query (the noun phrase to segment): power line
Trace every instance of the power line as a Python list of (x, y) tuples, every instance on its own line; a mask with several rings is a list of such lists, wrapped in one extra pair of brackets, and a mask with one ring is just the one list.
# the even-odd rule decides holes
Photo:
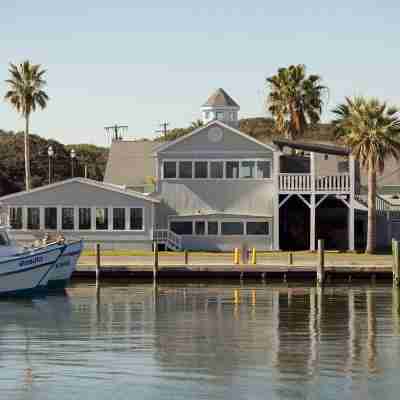
[(103, 127), (106, 131), (108, 140), (112, 141), (115, 140), (122, 140), (123, 136), (123, 134), (127, 132), (128, 126), (126, 125), (121, 125), (115, 124), (115, 125)]
[(169, 122), (165, 121), (166, 122), (160, 123), (160, 129), (155, 131), (158, 133), (162, 133), (164, 136), (165, 137), (167, 135), (168, 131), (167, 127), (170, 125)]

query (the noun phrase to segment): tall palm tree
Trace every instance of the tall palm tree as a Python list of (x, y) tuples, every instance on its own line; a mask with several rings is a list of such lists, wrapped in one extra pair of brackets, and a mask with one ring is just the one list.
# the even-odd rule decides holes
[(376, 205), (377, 183), (377, 173), (382, 173), (384, 169), (385, 159), (389, 157), (394, 157), (397, 161), (400, 157), (400, 120), (397, 109), (393, 107), (388, 107), (386, 103), (381, 103), (376, 99), (368, 99), (360, 97), (353, 98), (355, 99), (346, 98), (346, 102), (337, 106), (333, 111), (337, 118), (333, 122), (335, 126), (337, 137), (343, 141), (350, 149), (355, 158), (368, 173), (368, 228), (366, 253), (374, 253), (376, 249)]
[(9, 102), (23, 117), (25, 121), (24, 148), (25, 164), (25, 182), (26, 190), (31, 190), (30, 160), (29, 133), (30, 114), (36, 110), (38, 106), (43, 110), (46, 106), (49, 98), (43, 89), (47, 85), (44, 76), (47, 70), (41, 69), (41, 65), (37, 64), (31, 64), (28, 60), (18, 65), (11, 63), (9, 67), (10, 78), (5, 81), (8, 84), (9, 88), (5, 95), (5, 100)]
[(286, 68), (280, 68), (277, 74), (266, 79), (268, 85), (270, 90), (267, 100), (267, 109), (271, 113), (275, 120), (276, 126), (280, 134), (284, 135), (289, 139), (293, 140), (303, 136), (308, 126), (312, 126), (319, 122), (322, 111), (323, 103), (323, 95), (327, 88), (321, 84), (321, 78), (317, 75), (312, 75), (306, 76), (306, 67), (303, 65), (292, 65)]

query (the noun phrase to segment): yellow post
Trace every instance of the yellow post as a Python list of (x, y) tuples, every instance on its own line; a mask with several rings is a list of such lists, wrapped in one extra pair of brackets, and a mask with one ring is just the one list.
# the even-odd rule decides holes
[(256, 248), (252, 248), (251, 264), (256, 265), (257, 263), (257, 261)]
[(237, 264), (235, 265), (239, 264), (240, 258), (239, 250), (238, 248), (234, 248), (234, 264)]

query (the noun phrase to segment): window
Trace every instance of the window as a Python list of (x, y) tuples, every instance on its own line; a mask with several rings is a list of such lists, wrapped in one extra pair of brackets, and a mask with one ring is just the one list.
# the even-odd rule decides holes
[(10, 210), (10, 224), (12, 229), (22, 229), (22, 208), (20, 207), (11, 207)]
[(29, 229), (36, 230), (40, 229), (40, 209), (35, 207), (36, 208), (28, 208), (27, 211), (27, 228)]
[(175, 233), (179, 235), (192, 235), (193, 233), (193, 226), (192, 221), (171, 221), (170, 225), (170, 229)]
[(116, 230), (125, 230), (125, 208), (114, 208), (113, 211), (113, 229)]
[(230, 161), (226, 162), (226, 178), (231, 179), (235, 179), (239, 178), (239, 162), (237, 161)]
[(62, 208), (62, 229), (65, 230), (73, 230), (74, 228), (74, 208), (70, 207), (68, 208)]
[(210, 113), (211, 112), (207, 111), (205, 113), (205, 118), (208, 119), (210, 118)]
[(219, 179), (223, 178), (223, 162), (221, 161), (211, 161), (210, 164), (210, 177), (213, 179)]
[(244, 231), (244, 227), (242, 222), (222, 222), (221, 225), (221, 231), (222, 235), (243, 235)]
[(164, 161), (163, 166), (163, 176), (165, 179), (176, 178), (177, 176), (176, 166), (176, 162), (174, 161)]
[(55, 207), (47, 207), (49, 208), (45, 208), (45, 229), (56, 230), (57, 228), (57, 208)]
[(141, 208), (131, 208), (130, 211), (130, 229), (133, 230), (143, 230), (143, 209)]
[(84, 230), (91, 229), (91, 209), (89, 208), (79, 208), (79, 228), (80, 230)]
[(6, 233), (7, 232), (0, 232), (0, 246), (7, 246), (11, 243), (10, 242)]
[(209, 221), (208, 224), (208, 235), (218, 235), (218, 222), (216, 221)]
[(235, 121), (235, 112), (230, 112), (230, 117), (231, 121)]
[(206, 161), (196, 161), (195, 164), (195, 178), (207, 178), (208, 176), (208, 162)]
[(198, 235), (205, 235), (205, 221), (195, 221), (195, 234)]
[(192, 162), (190, 161), (180, 161), (179, 164), (179, 178), (187, 179), (191, 179), (192, 177)]
[(222, 111), (217, 111), (216, 114), (216, 119), (222, 121), (224, 120), (224, 112)]
[(254, 178), (255, 176), (255, 162), (253, 161), (242, 161), (241, 163), (240, 174), (240, 178)]
[(108, 209), (106, 208), (96, 208), (96, 230), (107, 230), (108, 228)]
[(269, 226), (268, 222), (247, 222), (247, 227), (246, 225), (248, 235), (268, 235), (269, 233)]
[(257, 164), (257, 177), (260, 178), (270, 178), (271, 176), (271, 165), (269, 161), (258, 161)]

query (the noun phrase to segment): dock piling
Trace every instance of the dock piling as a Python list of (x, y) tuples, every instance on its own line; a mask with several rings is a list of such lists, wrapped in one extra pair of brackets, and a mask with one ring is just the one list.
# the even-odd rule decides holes
[(398, 287), (400, 286), (400, 258), (399, 245), (399, 241), (398, 241), (394, 239), (392, 241), (392, 247), (393, 263), (392, 267), (393, 277), (393, 286)]
[(256, 248), (252, 248), (251, 263), (251, 264), (256, 265), (257, 263), (257, 257)]
[(157, 280), (158, 276), (159, 257), (157, 242), (154, 247), (154, 252), (153, 269), (153, 279), (154, 281)]
[(291, 266), (293, 265), (293, 253), (291, 252), (289, 252), (288, 257), (288, 265)]
[(96, 245), (96, 281), (98, 281), (100, 276), (101, 264), (100, 246), (100, 245), (98, 242)]
[(184, 252), (184, 261), (185, 265), (188, 265), (189, 263), (189, 253), (186, 249)]
[(318, 243), (318, 254), (317, 275), (317, 284), (321, 286), (324, 282), (325, 278), (325, 263), (324, 244), (324, 240), (319, 238)]

